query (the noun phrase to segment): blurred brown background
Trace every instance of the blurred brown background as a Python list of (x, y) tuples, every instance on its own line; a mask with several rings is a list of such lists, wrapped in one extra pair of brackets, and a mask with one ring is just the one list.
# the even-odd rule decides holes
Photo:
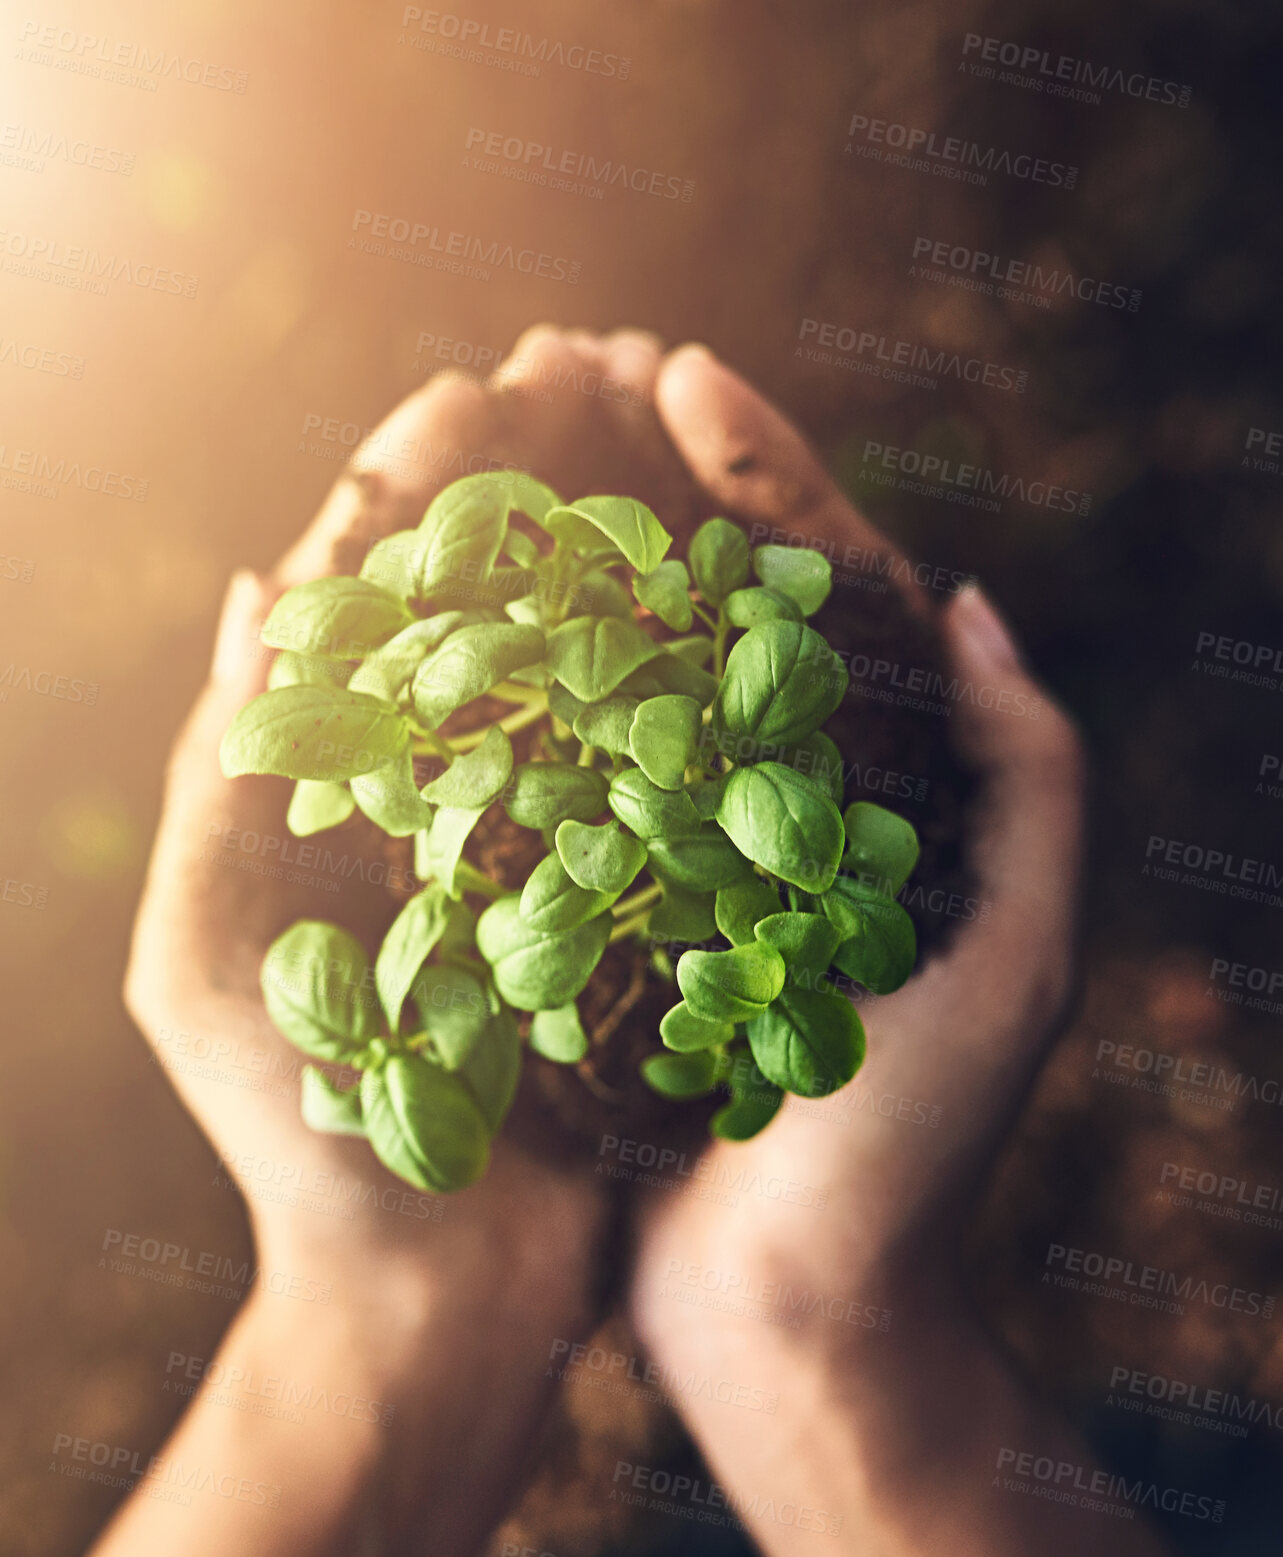
[[(5, 777), (0, 812), (6, 1083), (0, 1095), (0, 1551), (58, 1557), (81, 1550), (119, 1495), (51, 1472), (48, 1445), (60, 1430), (152, 1452), (183, 1405), (162, 1387), (170, 1351), (209, 1357), (232, 1307), (99, 1268), (110, 1228), (244, 1258), (244, 1214), (120, 1007), (119, 978), (171, 736), (205, 669), (216, 607), (233, 566), (267, 564), (311, 514), (357, 435), (436, 366), (503, 351), (535, 320), (704, 339), (804, 422), (872, 513), (931, 565), (979, 574), (1029, 639), (1031, 658), (1086, 725), (1099, 764), (1084, 1013), (1059, 1050), (976, 1232), (976, 1280), (1032, 1375), (1086, 1427), (1113, 1466), (1226, 1498), (1224, 1525), (1170, 1522), (1176, 1548), (1232, 1554), (1275, 1551), (1283, 1436), (1266, 1421), (1239, 1439), (1128, 1416), (1105, 1406), (1111, 1370), (1121, 1365), (1283, 1404), (1278, 1324), (1193, 1305), (1181, 1319), (1047, 1291), (1038, 1281), (1050, 1240), (1271, 1292), (1283, 1286), (1277, 1234), (1157, 1199), (1168, 1160), (1263, 1184), (1283, 1181), (1276, 1108), (1241, 1096), (1232, 1111), (1150, 1096), (1092, 1078), (1099, 1042), (1128, 1043), (1262, 1078), (1283, 1076), (1282, 1019), (1212, 998), (1211, 959), (1282, 968), (1279, 910), (1141, 875), (1151, 834), (1283, 864), (1282, 802), (1257, 785), (1263, 755), (1280, 751), (1279, 692), (1192, 669), (1200, 631), (1283, 648), (1283, 476), (1250, 429), (1279, 429), (1279, 213), (1268, 150), (1278, 135), (1278, 25), (1249, 5), (868, 5), (702, 0), (480, 2), (425, 32), (426, 6), (123, 0), (108, 19), (86, 3), (10, 11), (0, 42), (0, 718)], [(855, 112), (1078, 165), (1073, 191), (994, 174), (983, 189), (843, 153)], [(356, 210), (387, 213), (579, 261), (576, 285), (500, 270), (487, 282), (372, 256), (349, 245)], [(947, 455), (1092, 494), (1085, 515), (1008, 499), (995, 514), (870, 481), (869, 441)], [(1049, 294), (1039, 307), (909, 275), (922, 236), (1116, 283), (1141, 294), (1134, 313)], [(1187, 107), (1106, 91), (1075, 103), (969, 73), (966, 33), (996, 37), (1190, 86)], [(496, 132), (663, 172), (691, 194), (671, 201), (614, 185), (599, 200), (468, 167), (468, 131)], [(806, 319), (1028, 371), (1024, 395), (946, 377), (923, 389), (807, 355)], [(424, 47), (470, 20), (550, 40), (536, 76)], [(110, 258), (115, 280), (89, 282), (76, 250)], [(594, 70), (561, 63), (575, 46), (601, 53)]]

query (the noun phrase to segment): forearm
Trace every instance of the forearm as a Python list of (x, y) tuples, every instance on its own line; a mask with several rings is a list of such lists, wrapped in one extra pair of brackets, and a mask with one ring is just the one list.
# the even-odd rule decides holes
[(527, 1314), (517, 1317), (498, 1291), (493, 1304), (469, 1302), (445, 1281), (431, 1291), (408, 1293), (404, 1321), (384, 1312), (336, 1303), (302, 1309), (294, 1300), (258, 1293), (237, 1317), (189, 1410), (95, 1550), (94, 1557), (224, 1557), (347, 1557), (356, 1550), (377, 1554), (430, 1550), (448, 1557), (476, 1551), (506, 1508), (524, 1473), (528, 1448), (552, 1387), (545, 1379), (547, 1338), (555, 1323), (520, 1322), (541, 1311), (538, 1296), (526, 1293)]
[[(809, 1557), (858, 1549), (862, 1557), (1074, 1557), (1088, 1549), (1097, 1557), (1154, 1557), (1162, 1550), (1134, 1512), (1118, 1517), (1121, 1499), (1111, 1498), (1086, 1446), (1024, 1387), (949, 1285), (905, 1296), (883, 1287), (893, 1317), (888, 1331), (854, 1329), (817, 1315), (795, 1331), (742, 1318), (706, 1327), (673, 1326), (673, 1345), (697, 1348), (701, 1366), (779, 1396), (774, 1415), (752, 1417), (698, 1397), (682, 1408), (717, 1481), (767, 1557)], [(1039, 1480), (1029, 1468), (1038, 1459), (1056, 1466), (1050, 1480)]]

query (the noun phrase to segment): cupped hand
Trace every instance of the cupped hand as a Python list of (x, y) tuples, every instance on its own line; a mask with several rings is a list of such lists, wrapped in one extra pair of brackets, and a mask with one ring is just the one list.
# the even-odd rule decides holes
[[(642, 1333), (661, 1356), (697, 1350), (704, 1327), (673, 1299), (701, 1291), (774, 1291), (781, 1280), (800, 1290), (852, 1295), (904, 1293), (904, 1282), (930, 1284), (952, 1257), (965, 1213), (1041, 1062), (1068, 994), (1081, 823), (1082, 760), (1075, 731), (1023, 666), (1007, 629), (979, 591), (968, 585), (945, 608), (941, 627), (960, 691), (952, 717), (956, 745), (982, 779), (971, 848), (977, 883), (975, 919), (898, 994), (862, 1003), (869, 1055), (852, 1084), (822, 1100), (787, 1099), (777, 1118), (752, 1142), (711, 1144), (699, 1168), (700, 1184), (759, 1186), (736, 1196), (655, 1193), (643, 1211), (633, 1310)], [(701, 348), (686, 348), (668, 357), (655, 386), (660, 418), (711, 502), (731, 516), (840, 546), (888, 547), (832, 484), (795, 430), (751, 389)], [(723, 1331), (739, 1322), (761, 1335), (756, 1317), (737, 1322), (718, 1304), (707, 1322)]]

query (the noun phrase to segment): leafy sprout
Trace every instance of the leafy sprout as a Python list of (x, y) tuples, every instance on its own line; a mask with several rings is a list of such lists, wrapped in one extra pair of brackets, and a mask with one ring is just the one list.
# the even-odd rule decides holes
[[(771, 545), (752, 550), (738, 526), (714, 517), (694, 532), (684, 560), (670, 555), (673, 538), (646, 505), (624, 496), (587, 496), (569, 504), (524, 473), (503, 471), (460, 479), (434, 497), (420, 525), (375, 543), (356, 577), (328, 577), (293, 587), (273, 607), (262, 636), (278, 653), (266, 691), (237, 713), (221, 744), (223, 772), (293, 779), (287, 825), (300, 836), (340, 825), (357, 810), (393, 838), (412, 839), (419, 887), (387, 929), (372, 970), (360, 942), (333, 924), (300, 920), (270, 946), (261, 973), (267, 1011), (282, 1034), (313, 1059), (359, 1072), (351, 1088), (312, 1065), (303, 1071), (302, 1114), (313, 1129), (363, 1135), (391, 1171), (426, 1191), (454, 1191), (478, 1179), (517, 1088), (524, 1046), (549, 1063), (582, 1065), (591, 1047), (576, 1004), (608, 946), (623, 942), (678, 988), (641, 1071), (650, 1088), (676, 1101), (728, 1092), (709, 1128), (727, 1140), (746, 1140), (770, 1123), (786, 1091), (821, 1097), (850, 1081), (865, 1055), (864, 1027), (843, 989), (853, 983), (884, 995), (908, 979), (916, 954), (913, 924), (895, 897), (919, 856), (915, 829), (897, 815), (863, 801), (843, 809), (842, 758), (822, 727), (843, 699), (847, 675), (824, 637), (808, 624), (831, 590), (830, 565), (820, 552)], [(468, 858), (475, 829), (494, 808), (540, 837), (545, 854), (523, 880), (499, 880)], [(420, 786), (414, 760), (432, 759), (442, 771)]]

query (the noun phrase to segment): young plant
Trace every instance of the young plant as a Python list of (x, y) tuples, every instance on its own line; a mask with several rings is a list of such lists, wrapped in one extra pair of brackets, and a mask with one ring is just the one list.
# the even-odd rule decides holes
[[(287, 824), (301, 836), (339, 825), (357, 810), (394, 838), (412, 838), (420, 887), (387, 930), (373, 967), (352, 935), (323, 921), (299, 921), (272, 943), (261, 972), (266, 1009), (281, 1032), (313, 1059), (359, 1070), (359, 1084), (344, 1088), (314, 1065), (303, 1071), (302, 1115), (314, 1129), (363, 1135), (390, 1170), (426, 1191), (453, 1191), (480, 1177), (518, 1084), (523, 1046), (557, 1064), (578, 1065), (590, 1047), (575, 1004), (608, 945), (623, 942), (680, 992), (641, 1068), (651, 1089), (676, 1100), (730, 1092), (710, 1123), (714, 1135), (743, 1141), (770, 1122), (786, 1091), (820, 1097), (849, 1082), (864, 1057), (864, 1030), (844, 986), (888, 994), (908, 978), (916, 953), (913, 924), (895, 897), (919, 856), (915, 830), (900, 817), (864, 801), (843, 809), (843, 760), (822, 727), (844, 697), (846, 671), (822, 635), (806, 623), (830, 593), (830, 565), (819, 551), (749, 545), (739, 527), (715, 517), (694, 532), (685, 561), (669, 555), (673, 539), (649, 508), (625, 496), (590, 496), (569, 504), (525, 474), (504, 471), (460, 479), (433, 499), (420, 526), (375, 543), (356, 577), (326, 577), (290, 589), (271, 611), (262, 638), (278, 651), (266, 692), (238, 712), (221, 745), (225, 774), (274, 774), (295, 780)], [(471, 835), (491, 807), (540, 836), (545, 854), (523, 880), (497, 880), (466, 857)]]

